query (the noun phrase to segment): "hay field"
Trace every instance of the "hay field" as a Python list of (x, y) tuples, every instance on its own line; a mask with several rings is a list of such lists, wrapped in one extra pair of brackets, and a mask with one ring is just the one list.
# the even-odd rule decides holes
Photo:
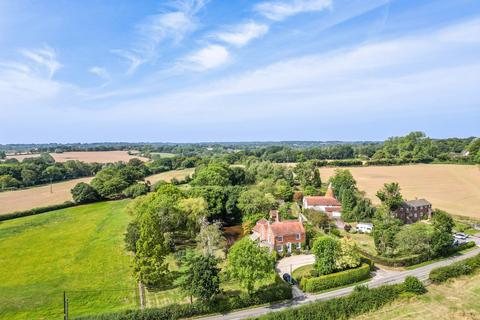
[(188, 169), (175, 170), (163, 172), (158, 174), (147, 177), (145, 180), (150, 182), (152, 185), (160, 181), (164, 181), (169, 182), (174, 178), (181, 180), (188, 176), (192, 175), (195, 169), (196, 168), (186, 168)]
[(50, 185), (48, 185), (13, 191), (0, 192), (0, 215), (16, 211), (21, 211), (39, 207), (63, 203), (63, 202), (72, 200), (70, 191), (77, 183), (84, 182), (89, 183), (94, 177), (87, 177), (52, 184), (52, 189), (53, 193), (50, 192)]
[[(27, 210), (34, 208), (63, 203), (63, 202), (72, 200), (70, 191), (78, 182), (90, 182), (94, 177), (86, 177), (53, 184), (53, 193), (50, 193), (50, 185), (35, 187), (27, 189), (4, 192), (0, 192), (0, 215), (17, 211)], [(192, 175), (194, 168), (189, 169), (168, 171), (145, 178), (145, 180), (149, 181), (153, 184), (161, 180), (169, 182), (172, 178), (183, 179), (188, 175)]]
[[(91, 163), (95, 162), (102, 163), (112, 163), (120, 161), (127, 162), (131, 159), (137, 158), (143, 161), (147, 161), (150, 159), (138, 156), (129, 155), (127, 151), (87, 151), (83, 152), (75, 152), (53, 153), (49, 154), (54, 158), (56, 162), (65, 162), (69, 160), (78, 160), (84, 162)], [(36, 157), (40, 154), (25, 154), (21, 155), (8, 155), (7, 158), (15, 158), (20, 161), (26, 158)]]
[[(435, 208), (439, 208), (447, 211), (453, 214), (458, 215), (480, 218), (480, 166), (468, 165), (433, 164), (417, 164), (419, 165), (387, 166), (355, 167), (345, 168), (350, 170), (357, 181), (360, 190), (366, 191), (367, 196), (376, 203), (380, 202), (375, 195), (376, 191), (382, 187), (384, 183), (391, 182), (399, 182), (402, 193), (407, 200), (418, 198), (425, 198), (431, 202)], [(327, 181), (336, 168), (320, 168), (322, 181)]]

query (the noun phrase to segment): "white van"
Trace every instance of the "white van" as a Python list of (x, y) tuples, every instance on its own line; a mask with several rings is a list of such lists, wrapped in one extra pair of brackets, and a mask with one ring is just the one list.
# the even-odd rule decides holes
[(367, 233), (371, 233), (373, 229), (373, 224), (371, 223), (365, 223), (361, 222), (357, 224), (356, 229), (359, 232)]

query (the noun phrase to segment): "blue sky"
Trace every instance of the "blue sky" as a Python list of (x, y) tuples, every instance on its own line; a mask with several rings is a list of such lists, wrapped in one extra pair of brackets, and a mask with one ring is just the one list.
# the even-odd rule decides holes
[(476, 0), (395, 1), (381, 0), (289, 0), (237, 1), (203, 0), (138, 1), (115, 0), (52, 1), (0, 0), (0, 143), (127, 141), (169, 141), (176, 142), (274, 140), (378, 140), (420, 129), (433, 137), (480, 135), (480, 2)]

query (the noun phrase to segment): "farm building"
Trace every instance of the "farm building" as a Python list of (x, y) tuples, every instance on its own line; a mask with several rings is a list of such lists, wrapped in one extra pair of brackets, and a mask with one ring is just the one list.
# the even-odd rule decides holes
[(430, 219), (432, 214), (432, 204), (425, 199), (414, 199), (416, 200), (404, 201), (400, 208), (393, 212), (393, 216), (401, 220), (405, 223), (413, 223), (418, 221), (422, 219)]
[(335, 218), (341, 216), (341, 204), (335, 197), (333, 192), (332, 185), (330, 184), (325, 195), (326, 196), (307, 196), (303, 198), (303, 208), (306, 209), (313, 209), (311, 210), (326, 212), (330, 217)]
[(280, 221), (280, 213), (276, 210), (272, 210), (270, 213), (270, 220), (263, 219), (259, 220), (254, 227), (250, 238), (255, 241), (259, 240), (259, 245), (269, 247), (271, 251), (273, 249), (278, 252), (282, 252), (285, 250), (290, 253), (294, 249), (300, 249), (305, 241), (305, 230), (301, 218), (298, 220), (290, 220)]

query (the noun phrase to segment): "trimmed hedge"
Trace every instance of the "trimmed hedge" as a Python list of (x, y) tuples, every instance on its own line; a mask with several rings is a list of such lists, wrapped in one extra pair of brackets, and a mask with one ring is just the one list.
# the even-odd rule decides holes
[(430, 271), (429, 278), (433, 283), (441, 283), (447, 281), (448, 279), (456, 277), (473, 273), (475, 270), (480, 268), (480, 254), (475, 256), (452, 264), (448, 266), (436, 268)]
[(317, 319), (328, 320), (345, 319), (379, 309), (383, 306), (395, 300), (403, 291), (403, 284), (398, 285), (387, 285), (372, 289), (363, 286), (360, 290), (356, 290), (347, 296), (324, 301), (315, 302), (295, 308), (290, 308), (284, 311), (270, 313), (255, 319), (266, 320), (306, 320)]
[(129, 310), (108, 314), (79, 317), (74, 319), (79, 320), (174, 320), (182, 318), (187, 318), (214, 313), (223, 313), (237, 309), (268, 303), (281, 301), (291, 299), (292, 295), (291, 287), (279, 278), (277, 278), (276, 284), (271, 286), (265, 287), (250, 295), (245, 293), (233, 296), (224, 296), (220, 295), (212, 300), (210, 303), (200, 302), (196, 302), (192, 304), (175, 304), (160, 308), (140, 310)]
[(369, 278), (370, 274), (371, 266), (365, 262), (359, 267), (318, 277), (303, 277), (300, 283), (300, 287), (303, 291), (310, 292), (316, 292), (328, 289), (342, 286), (350, 284), (364, 280)]
[[(402, 257), (396, 258), (391, 258), (374, 255), (372, 255), (367, 252), (357, 248), (357, 251), (363, 256), (370, 259), (376, 263), (386, 266), (395, 267), (405, 267), (410, 266), (424, 262), (434, 258), (429, 255), (420, 254)], [(474, 241), (470, 241), (455, 247), (452, 247), (448, 252), (449, 256), (450, 255), (463, 250), (474, 247), (476, 245)]]
[(12, 219), (29, 216), (35, 215), (47, 212), (66, 208), (73, 207), (78, 205), (80, 205), (70, 201), (68, 201), (61, 204), (53, 205), (42, 207), (35, 208), (28, 210), (22, 211), (18, 211), (11, 213), (0, 215), (0, 221), (10, 220)]

